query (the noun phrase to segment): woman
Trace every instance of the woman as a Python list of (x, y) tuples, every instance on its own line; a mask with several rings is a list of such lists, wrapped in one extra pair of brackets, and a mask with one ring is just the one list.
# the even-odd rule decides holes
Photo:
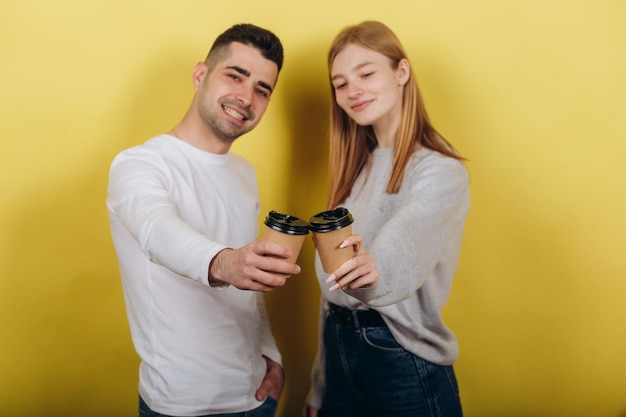
[(448, 297), (459, 256), (463, 230), (470, 203), (467, 172), (460, 156), (430, 123), (410, 64), (400, 42), (389, 28), (379, 22), (367, 21), (339, 32), (332, 45), (328, 57), (332, 97), (328, 209), (343, 205), (354, 217), (353, 234), (341, 244), (355, 247), (355, 256), (329, 275), (323, 273), (318, 256), (315, 263), (322, 292), (320, 346), (312, 377), (313, 385), (303, 414), (310, 416), (359, 417), (461, 416), (462, 412), (455, 375), (452, 366), (458, 354), (457, 338), (443, 323), (440, 312)]

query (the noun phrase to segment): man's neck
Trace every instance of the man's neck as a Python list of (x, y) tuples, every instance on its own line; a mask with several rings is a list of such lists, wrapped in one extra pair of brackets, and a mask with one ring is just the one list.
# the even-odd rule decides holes
[(169, 134), (181, 140), (186, 142), (195, 147), (204, 151), (215, 154), (224, 154), (228, 153), (232, 145), (232, 141), (226, 141), (216, 137), (203, 127), (201, 120), (192, 121), (193, 117), (188, 113), (179, 124), (170, 130)]

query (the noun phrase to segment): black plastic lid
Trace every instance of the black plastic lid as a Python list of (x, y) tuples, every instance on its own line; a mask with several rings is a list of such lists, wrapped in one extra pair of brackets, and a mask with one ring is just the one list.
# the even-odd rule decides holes
[(309, 223), (309, 227), (311, 231), (321, 233), (337, 230), (352, 224), (354, 220), (352, 216), (346, 208), (340, 207), (319, 213), (311, 217)]
[(309, 228), (307, 222), (299, 218), (286, 214), (279, 213), (275, 211), (270, 211), (265, 219), (264, 223), (269, 227), (280, 232), (295, 235), (305, 235), (309, 233)]

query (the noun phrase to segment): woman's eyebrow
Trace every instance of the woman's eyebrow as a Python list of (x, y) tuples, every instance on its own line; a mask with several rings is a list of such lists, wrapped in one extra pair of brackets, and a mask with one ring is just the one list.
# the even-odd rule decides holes
[[(373, 64), (375, 63), (367, 61), (356, 65), (351, 69), (351, 72), (356, 71), (368, 65)], [(337, 74), (333, 76), (332, 75), (331, 80), (337, 80), (335, 79), (340, 78), (344, 77), (344, 76), (340, 74)]]

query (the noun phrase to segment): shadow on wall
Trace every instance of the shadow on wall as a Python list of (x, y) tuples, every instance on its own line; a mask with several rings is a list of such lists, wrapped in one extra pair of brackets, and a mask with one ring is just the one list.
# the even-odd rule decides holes
[[(281, 111), (287, 123), (291, 143), (290, 178), (288, 186), (288, 212), (306, 220), (325, 208), (327, 171), (327, 143), (329, 99), (325, 59), (327, 46), (323, 40), (317, 40), (290, 51), (280, 81), (280, 88), (286, 93), (284, 107)], [(281, 399), (280, 416), (300, 415), (310, 384), (310, 371), (317, 348), (320, 292), (314, 270), (314, 247), (310, 235), (306, 240), (298, 260), (302, 273), (290, 279), (286, 286), (277, 291), (266, 294), (267, 306), (276, 339), (283, 356), (283, 364), (287, 376), (285, 390)]]

